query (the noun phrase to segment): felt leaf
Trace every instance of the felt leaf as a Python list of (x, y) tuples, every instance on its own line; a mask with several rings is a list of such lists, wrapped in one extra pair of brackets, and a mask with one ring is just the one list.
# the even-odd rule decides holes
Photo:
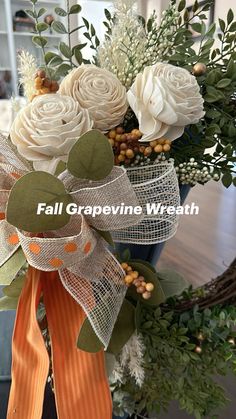
[(0, 299), (0, 311), (16, 310), (18, 302), (18, 298), (13, 298), (5, 296), (1, 298)]
[(72, 148), (69, 154), (68, 162), (67, 167), (70, 173), (74, 176), (81, 179), (98, 180), (103, 179), (108, 176), (112, 169), (114, 165), (114, 157), (111, 145), (107, 139), (100, 131), (96, 130), (91, 130), (80, 138)]
[(11, 283), (11, 284), (3, 288), (2, 291), (5, 296), (13, 298), (19, 298), (20, 295), (25, 281), (25, 276), (23, 275), (15, 278)]
[(154, 285), (154, 289), (151, 294), (151, 298), (148, 300), (143, 299), (142, 295), (137, 293), (136, 288), (136, 287), (132, 285), (128, 290), (127, 295), (136, 301), (139, 301), (145, 304), (156, 306), (162, 303), (166, 300), (166, 296), (160, 282), (157, 277), (157, 273), (152, 269), (146, 265), (147, 264), (142, 261), (138, 262), (134, 262), (133, 260), (129, 261), (129, 265), (134, 269), (139, 272), (139, 274), (145, 278), (145, 282), (149, 283), (149, 282), (153, 284)]
[(77, 343), (77, 347), (82, 350), (88, 352), (92, 353), (96, 353), (103, 349), (104, 347), (102, 343), (97, 336), (94, 331), (92, 327), (88, 318), (86, 318), (83, 323), (81, 328), (80, 331)]
[(57, 177), (63, 172), (66, 170), (66, 163), (62, 161), (59, 161), (59, 162), (56, 169), (55, 174), (56, 178)]
[[(8, 222), (13, 225), (22, 230), (35, 233), (58, 229), (66, 225), (70, 219), (70, 215), (66, 213), (66, 205), (72, 202), (71, 196), (66, 192), (64, 184), (58, 179), (52, 175), (45, 172), (37, 171), (35, 172), (31, 172), (23, 176), (14, 184), (9, 197), (6, 216)], [(37, 215), (38, 205), (40, 203), (44, 203), (49, 206), (53, 207), (58, 202), (63, 203), (63, 210), (61, 215), (48, 215), (43, 212)]]
[(20, 247), (5, 263), (5, 264), (0, 267), (0, 285), (9, 285), (16, 276), (19, 271), (25, 263), (26, 261), (25, 255)]
[(156, 274), (157, 272), (155, 268), (152, 264), (147, 261), (140, 259), (132, 259), (131, 262), (134, 263), (140, 263), (144, 265), (151, 270)]
[(116, 322), (113, 331), (110, 342), (108, 347), (107, 352), (116, 355), (121, 351), (124, 346), (128, 341), (135, 331), (136, 330), (135, 317), (135, 308), (129, 301), (125, 299), (122, 306)]
[(93, 227), (96, 232), (107, 242), (110, 246), (115, 247), (115, 245), (110, 232), (108, 231), (102, 231), (97, 229)]
[(185, 280), (183, 276), (177, 272), (169, 269), (164, 269), (157, 272), (158, 277), (161, 281), (161, 286), (165, 294), (166, 298), (168, 298), (172, 296), (179, 295), (187, 288), (189, 287), (189, 283)]

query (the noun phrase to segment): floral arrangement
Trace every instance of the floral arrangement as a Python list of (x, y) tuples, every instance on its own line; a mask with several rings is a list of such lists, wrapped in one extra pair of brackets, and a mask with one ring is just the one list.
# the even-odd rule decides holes
[[(202, 7), (195, 2), (193, 17), (185, 10), (185, 1), (171, 2), (158, 28), (155, 12), (147, 22), (136, 13), (134, 1), (116, 0), (114, 15), (105, 9), (107, 35), (103, 44), (98, 39), (95, 28), (84, 17), (82, 27), (70, 28), (70, 15), (82, 13), (80, 5), (54, 8), (59, 20), (52, 21), (51, 30), (66, 35), (69, 42), (60, 42), (57, 52), (48, 51), (45, 34), (49, 25), (42, 20), (47, 9), (39, 8), (38, 0), (30, 0), (33, 8), (26, 11), (35, 21), (34, 43), (43, 51), (43, 63), (38, 63), (27, 51), (20, 54), (19, 73), (28, 102), (17, 114), (7, 138), (1, 136), (1, 221), (0, 226), (1, 242), (5, 244), (0, 257), (0, 282), (4, 287), (4, 296), (0, 301), (0, 309), (13, 309), (18, 304), (13, 343), (12, 387), (8, 410), (8, 418), (18, 411), (22, 417), (41, 418), (44, 386), (47, 378), (49, 362), (37, 317), (38, 306), (46, 313), (53, 366), (54, 387), (59, 417), (73, 417), (75, 409), (83, 418), (85, 410), (88, 418), (105, 419), (111, 417), (111, 402), (104, 365), (105, 351), (115, 410), (147, 415), (167, 405), (173, 395), (185, 409), (199, 418), (224, 402), (218, 388), (209, 378), (209, 396), (202, 406), (194, 400), (191, 391), (181, 396), (187, 384), (176, 371), (178, 390), (173, 393), (163, 369), (165, 364), (173, 368), (171, 358), (181, 366), (196, 374), (196, 365), (206, 367), (213, 345), (219, 356), (234, 347), (232, 325), (235, 321), (235, 310), (227, 306), (222, 308), (216, 301), (212, 314), (197, 308), (198, 298), (205, 289), (185, 291), (186, 283), (181, 276), (171, 272), (158, 272), (146, 261), (131, 259), (128, 251), (121, 255), (107, 249), (116, 242), (139, 244), (154, 244), (166, 241), (175, 234), (178, 224), (178, 215), (165, 215), (149, 218), (144, 208), (147, 202), (162, 203), (176, 207), (180, 204), (179, 184), (193, 185), (221, 179), (226, 188), (234, 182), (235, 86), (235, 45), (233, 13), (229, 11), (227, 25), (220, 20), (222, 49), (213, 49), (215, 25), (207, 29), (204, 22), (210, 3)], [(101, 213), (95, 217), (89, 212), (68, 214), (66, 207), (77, 204), (85, 207), (97, 205), (104, 208), (113, 205), (141, 206), (141, 212), (136, 214), (121, 214)], [(71, 34), (83, 28), (94, 55), (91, 61), (82, 55), (85, 44), (71, 45)], [(202, 40), (199, 52), (194, 51), (190, 28), (200, 33)], [(73, 394), (74, 404), (64, 398), (64, 373), (66, 369), (67, 392)], [(210, 340), (219, 326), (225, 340)], [(20, 388), (27, 388), (28, 398), (22, 405)], [(155, 366), (159, 381), (150, 378), (150, 367)], [(199, 386), (200, 392), (204, 388), (206, 376), (202, 376)], [(157, 401), (157, 388), (163, 384), (163, 393)], [(82, 397), (92, 391), (92, 402)], [(206, 151), (211, 146), (217, 146), (212, 154)], [(40, 202), (47, 210), (38, 213)], [(216, 362), (212, 362), (211, 374), (216, 371)], [(215, 320), (215, 326), (208, 331), (211, 320)], [(201, 23), (193, 23), (194, 17), (200, 17)], [(221, 324), (223, 312), (228, 321)], [(54, 214), (56, 204), (62, 209)], [(186, 308), (185, 299), (193, 304)], [(214, 405), (212, 393), (218, 397)], [(28, 358), (28, 364), (19, 361)], [(192, 316), (197, 319), (193, 327)]]

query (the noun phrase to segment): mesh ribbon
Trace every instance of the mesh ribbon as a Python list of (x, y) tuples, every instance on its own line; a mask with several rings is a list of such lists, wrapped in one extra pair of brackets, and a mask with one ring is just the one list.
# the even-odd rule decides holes
[(163, 162), (158, 164), (142, 167), (127, 168), (127, 174), (138, 199), (139, 205), (143, 207), (144, 218), (138, 224), (112, 233), (114, 241), (124, 243), (129, 243), (147, 245), (163, 242), (171, 238), (176, 233), (179, 218), (176, 214), (170, 215), (165, 211), (163, 214), (153, 215), (148, 215), (147, 210), (147, 204), (155, 205), (179, 207), (180, 203), (178, 180), (173, 163)]
[[(27, 260), (32, 267), (42, 271), (58, 271), (62, 283), (71, 296), (82, 306), (90, 321), (95, 332), (106, 348), (107, 346), (127, 289), (123, 280), (125, 273), (118, 262), (105, 246), (105, 242), (91, 226), (101, 230), (115, 230), (122, 227), (127, 228), (139, 222), (143, 216), (111, 215), (99, 214), (95, 219), (91, 216), (85, 217), (79, 214), (72, 216), (69, 223), (64, 227), (55, 231), (45, 233), (39, 237), (16, 229), (4, 220), (0, 224), (0, 243), (7, 243), (0, 254), (0, 261), (6, 261), (21, 244)], [(107, 178), (99, 182), (81, 181), (73, 178), (66, 170), (60, 177), (71, 194), (75, 203), (81, 206), (106, 206), (123, 205), (137, 206), (138, 202), (125, 170), (121, 168), (115, 167)], [(0, 164), (1, 169), (7, 177), (4, 182), (10, 189), (16, 178), (24, 174), (27, 170), (22, 161), (15, 157), (15, 165), (13, 161), (14, 153), (5, 141), (3, 148), (4, 154)]]

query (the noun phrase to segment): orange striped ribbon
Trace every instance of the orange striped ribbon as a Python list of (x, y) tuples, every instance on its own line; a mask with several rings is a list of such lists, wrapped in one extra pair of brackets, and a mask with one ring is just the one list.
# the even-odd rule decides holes
[(58, 419), (112, 419), (112, 403), (104, 365), (104, 355), (102, 351), (96, 354), (87, 353), (77, 349), (76, 344), (79, 330), (85, 317), (83, 310), (69, 294), (62, 285), (57, 272), (42, 272), (30, 267), (26, 282), (19, 301), (13, 338), (12, 384), (10, 394), (7, 419), (41, 419), (45, 386), (49, 367), (49, 361), (48, 356), (36, 316), (36, 312), (40, 297), (43, 292), (52, 347), (52, 356), (56, 403)]

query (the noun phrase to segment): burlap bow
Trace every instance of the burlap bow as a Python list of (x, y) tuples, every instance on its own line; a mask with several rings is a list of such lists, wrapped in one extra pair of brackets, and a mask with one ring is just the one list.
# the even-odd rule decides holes
[[(95, 332), (106, 348), (109, 342), (113, 328), (122, 304), (126, 291), (126, 287), (123, 280), (124, 272), (121, 266), (110, 251), (105, 247), (105, 242), (92, 227), (101, 230), (116, 230), (137, 224), (143, 217), (139, 215), (103, 215), (93, 216), (73, 215), (66, 226), (56, 231), (47, 232), (38, 237), (17, 229), (4, 220), (0, 221), (0, 241), (2, 245), (0, 251), (0, 266), (4, 264), (21, 245), (29, 265), (41, 271), (53, 271), (58, 270), (62, 284), (75, 300), (80, 304), (87, 315)], [(65, 171), (59, 176), (73, 197), (74, 202), (82, 206), (107, 206), (118, 205), (137, 206), (138, 202), (124, 168), (114, 167), (108, 177), (101, 181), (78, 180)], [(15, 153), (7, 143), (7, 139), (1, 136), (1, 150), (2, 156), (0, 164), (1, 179), (0, 196), (0, 212), (4, 214), (9, 192), (16, 179), (28, 172), (29, 168)]]

